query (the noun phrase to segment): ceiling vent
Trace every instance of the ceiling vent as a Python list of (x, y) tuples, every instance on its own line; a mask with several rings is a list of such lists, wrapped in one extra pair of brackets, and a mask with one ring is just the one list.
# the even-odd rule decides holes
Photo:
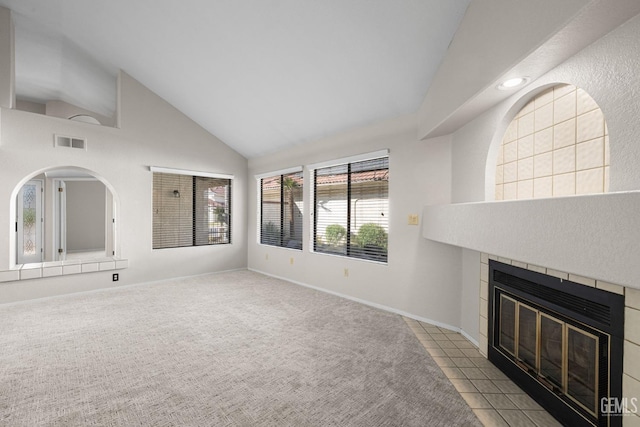
[(55, 135), (55, 147), (63, 147), (86, 150), (86, 139), (82, 138), (63, 136), (59, 135)]

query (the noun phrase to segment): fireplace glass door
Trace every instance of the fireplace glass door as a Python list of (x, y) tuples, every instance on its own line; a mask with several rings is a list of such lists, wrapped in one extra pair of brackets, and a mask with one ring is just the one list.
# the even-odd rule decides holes
[(598, 348), (598, 337), (592, 335), (569, 325), (567, 331), (568, 331), (567, 344), (567, 394), (591, 412), (595, 412), (597, 407), (597, 398), (598, 382), (597, 384), (598, 360), (597, 356)]
[(516, 354), (515, 345), (515, 329), (516, 307), (516, 301), (504, 295), (501, 295), (500, 300), (500, 325), (499, 346), (514, 356)]
[(500, 292), (498, 347), (523, 370), (531, 375), (547, 388), (557, 394), (566, 396), (594, 416), (598, 417), (598, 381), (599, 337), (561, 319), (514, 298)]
[(538, 335), (537, 320), (538, 312), (523, 304), (518, 304), (518, 359), (528, 367), (535, 369), (537, 366), (537, 347)]
[(554, 387), (562, 388), (564, 383), (563, 358), (564, 351), (563, 347), (564, 337), (564, 332), (563, 323), (546, 314), (541, 314), (540, 337), (540, 372), (541, 378), (549, 382), (546, 387), (550, 388)]

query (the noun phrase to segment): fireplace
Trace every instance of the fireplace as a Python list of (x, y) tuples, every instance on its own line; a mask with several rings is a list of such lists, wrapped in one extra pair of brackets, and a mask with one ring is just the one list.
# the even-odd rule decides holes
[(621, 426), (623, 420), (619, 413), (610, 413), (609, 401), (622, 402), (622, 375), (624, 320), (624, 297), (619, 295), (536, 272), (490, 260), (489, 265), (489, 293), (488, 358), (551, 414), (565, 425)]

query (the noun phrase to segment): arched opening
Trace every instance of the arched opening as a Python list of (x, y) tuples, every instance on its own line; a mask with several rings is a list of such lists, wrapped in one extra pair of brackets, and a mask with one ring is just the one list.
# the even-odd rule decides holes
[(609, 185), (609, 138), (605, 118), (597, 103), (584, 90), (568, 84), (559, 84), (545, 90), (534, 97), (518, 112), (507, 128), (498, 151), (495, 176), (495, 200), (506, 200), (540, 198), (586, 194), (607, 193)]
[(75, 167), (57, 167), (33, 173), (21, 181), (12, 194), (12, 200), (15, 228), (15, 249), (12, 253), (11, 265), (46, 262), (110, 258), (116, 255), (116, 235), (115, 231), (116, 199), (111, 187), (107, 182), (92, 171)]

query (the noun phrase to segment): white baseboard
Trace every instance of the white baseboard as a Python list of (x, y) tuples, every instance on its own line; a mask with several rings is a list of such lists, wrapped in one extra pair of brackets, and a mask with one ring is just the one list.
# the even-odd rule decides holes
[(419, 321), (460, 333), (477, 347), (479, 347), (478, 341), (469, 336), (466, 332), (457, 327), (426, 318), (391, 307), (351, 296), (294, 280), (255, 269), (249, 267), (248, 270), (271, 277), (286, 281), (298, 285), (333, 295), (379, 309), (396, 314)]

